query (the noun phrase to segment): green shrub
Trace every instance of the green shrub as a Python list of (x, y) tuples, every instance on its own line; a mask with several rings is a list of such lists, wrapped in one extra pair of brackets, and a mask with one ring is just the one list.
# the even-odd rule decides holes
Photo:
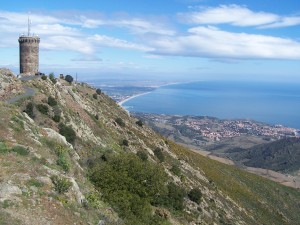
[(41, 78), (43, 80), (47, 80), (47, 76), (46, 75), (42, 75)]
[(34, 106), (33, 102), (29, 102), (26, 106), (25, 110), (23, 111), (25, 112), (29, 115), (28, 116), (32, 118), (33, 120), (35, 118), (34, 111), (33, 113)]
[(70, 75), (66, 75), (65, 78), (66, 81), (70, 83), (74, 82), (73, 81), (73, 77)]
[(181, 170), (179, 166), (177, 165), (173, 165), (171, 169), (171, 171), (174, 175), (179, 176), (181, 175)]
[(99, 115), (97, 113), (95, 116), (96, 121), (97, 120), (99, 120)]
[(147, 161), (148, 157), (148, 156), (145, 152), (141, 151), (139, 151), (138, 150), (137, 155), (142, 161)]
[(87, 206), (90, 207), (97, 209), (100, 209), (102, 205), (101, 199), (100, 198), (100, 194), (97, 192), (93, 192), (91, 193), (90, 193), (85, 196), (87, 201)]
[(184, 207), (184, 198), (186, 195), (185, 190), (179, 186), (172, 182), (167, 185), (167, 194), (166, 194), (155, 199), (155, 205), (161, 205), (178, 211), (182, 211)]
[(201, 189), (195, 188), (191, 190), (190, 191), (188, 194), (189, 199), (194, 202), (199, 204), (201, 201), (202, 194), (200, 190)]
[(125, 127), (125, 123), (121, 118), (117, 118), (116, 120), (115, 118), (115, 121), (119, 126), (124, 127)]
[(29, 152), (25, 147), (17, 145), (16, 145), (10, 150), (13, 152), (15, 152), (20, 155), (25, 156), (29, 154)]
[(122, 141), (122, 145), (127, 146), (129, 146), (129, 141), (125, 139)]
[(70, 164), (67, 158), (64, 154), (62, 154), (58, 157), (57, 164), (58, 165), (62, 167), (62, 168), (65, 172), (69, 172), (70, 168)]
[(43, 187), (44, 186), (44, 182), (43, 184), (42, 182), (35, 179), (30, 179), (29, 182), (28, 180), (26, 184), (29, 186), (39, 187)]
[(101, 89), (97, 88), (99, 89), (96, 89), (96, 92), (99, 96), (102, 92)]
[(51, 96), (49, 96), (48, 99), (48, 105), (52, 106), (56, 106), (57, 104), (57, 102), (55, 98)]
[(137, 120), (139, 121), (136, 121), (136, 124), (141, 127), (143, 126), (143, 122), (141, 120)]
[(53, 119), (52, 117), (53, 121), (58, 122), (60, 122), (61, 118), (61, 116), (59, 115), (54, 115)]
[(51, 177), (52, 182), (54, 185), (55, 191), (56, 191), (60, 194), (62, 194), (68, 191), (69, 189), (72, 185), (72, 183), (67, 179), (63, 177), (61, 177), (61, 178), (55, 175), (54, 175), (52, 176)]
[(52, 82), (53, 83), (55, 84), (57, 81), (55, 77), (53, 72), (49, 74), (49, 78)]
[(99, 96), (95, 93), (91, 96), (95, 99), (99, 98), (97, 97)]
[(66, 124), (60, 123), (59, 126), (59, 133), (64, 136), (65, 136), (66, 140), (70, 143), (74, 143), (74, 142), (76, 138), (76, 134), (74, 130), (69, 126), (64, 125)]
[(155, 156), (159, 159), (160, 162), (164, 162), (165, 158), (163, 153), (161, 149), (160, 148), (156, 148), (154, 151)]
[(4, 154), (9, 152), (8, 148), (7, 148), (5, 143), (4, 142), (0, 142), (0, 154)]
[(153, 218), (151, 206), (155, 199), (167, 194), (167, 188), (165, 184), (167, 180), (167, 176), (163, 169), (155, 164), (148, 161), (143, 161), (135, 155), (130, 153), (130, 154), (113, 155), (106, 161), (102, 161), (90, 169), (90, 178), (97, 189), (101, 191), (103, 199), (109, 202), (113, 207), (126, 222), (126, 224), (151, 224), (150, 222)]
[(42, 104), (38, 104), (37, 106), (36, 104), (36, 107), (40, 113), (45, 114), (43, 115), (48, 115), (49, 109), (47, 105)]

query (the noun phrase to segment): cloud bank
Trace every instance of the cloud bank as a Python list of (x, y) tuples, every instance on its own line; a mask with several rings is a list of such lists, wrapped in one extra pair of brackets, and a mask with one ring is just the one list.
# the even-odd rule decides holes
[[(300, 17), (296, 15), (283, 16), (267, 12), (253, 11), (245, 6), (233, 5), (222, 5), (215, 7), (202, 7), (192, 8), (191, 12), (178, 13), (175, 17), (164, 19), (159, 16), (144, 17), (130, 16), (113, 16), (109, 17), (99, 13), (75, 12), (60, 12), (58, 17), (56, 12), (49, 12), (45, 14), (33, 13), (29, 16), (33, 22), (32, 30), (42, 36), (41, 49), (49, 51), (68, 51), (83, 55), (72, 59), (79, 61), (99, 61), (96, 55), (104, 48), (116, 48), (122, 50), (141, 52), (143, 58), (160, 58), (161, 55), (209, 58), (236, 59), (277, 59), (300, 60), (300, 41), (295, 39), (263, 34), (258, 34), (261, 29), (273, 29), (300, 25)], [(0, 42), (1, 48), (8, 48), (17, 47), (16, 37), (26, 30), (28, 17), (27, 13), (0, 11), (0, 28), (2, 35)], [(224, 24), (236, 29), (224, 28)], [(247, 33), (241, 29), (247, 27)], [(255, 32), (251, 33), (252, 28)], [(109, 29), (108, 33), (104, 32)]]

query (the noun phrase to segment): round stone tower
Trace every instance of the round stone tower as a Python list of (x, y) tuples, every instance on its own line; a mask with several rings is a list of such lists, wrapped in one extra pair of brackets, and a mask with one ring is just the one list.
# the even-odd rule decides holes
[(30, 75), (34, 75), (38, 73), (39, 71), (39, 48), (40, 38), (36, 36), (27, 36), (21, 35), (23, 36), (20, 36), (18, 41), (19, 41), (20, 61), (20, 73), (23, 74)]
[(39, 71), (39, 47), (40, 39), (38, 36), (30, 34), (30, 27), (31, 23), (28, 17), (28, 35), (21, 35), (18, 40), (19, 42), (20, 65), (20, 73), (26, 75), (34, 75), (38, 73)]

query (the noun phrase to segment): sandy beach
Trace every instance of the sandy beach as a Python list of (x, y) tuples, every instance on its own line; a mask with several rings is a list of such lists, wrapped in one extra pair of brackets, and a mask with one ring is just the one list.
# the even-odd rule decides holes
[(124, 100), (119, 102), (118, 104), (121, 106), (126, 102), (137, 97), (151, 93), (152, 92), (146, 92), (144, 93), (139, 94), (135, 95), (134, 95), (126, 99), (124, 99)]

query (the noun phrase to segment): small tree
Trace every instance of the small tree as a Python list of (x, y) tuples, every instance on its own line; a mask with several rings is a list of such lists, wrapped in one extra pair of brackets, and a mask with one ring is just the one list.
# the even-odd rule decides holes
[(98, 97), (98, 96), (95, 92), (93, 95), (94, 100), (95, 99), (99, 98)]
[(181, 174), (181, 170), (179, 166), (177, 165), (173, 165), (170, 171), (174, 174), (178, 176), (182, 175)]
[(74, 82), (73, 81), (73, 77), (70, 75), (66, 75), (65, 78), (66, 81), (70, 83)]
[(76, 134), (74, 130), (69, 126), (64, 125), (66, 124), (60, 123), (59, 126), (59, 133), (64, 136), (65, 136), (66, 140), (71, 143), (75, 143), (74, 142), (76, 138)]
[(25, 112), (29, 115), (28, 116), (32, 118), (33, 120), (35, 118), (34, 111), (33, 113), (34, 105), (32, 102), (29, 102), (26, 106), (25, 110), (23, 111)]
[(99, 96), (102, 92), (101, 89), (97, 88), (99, 89), (96, 89), (96, 92)]
[(141, 151), (139, 151), (138, 150), (137, 155), (142, 161), (147, 161), (148, 157), (148, 156), (145, 152)]
[(129, 141), (125, 139), (122, 141), (123, 146), (124, 145), (125, 146), (129, 146)]
[(136, 124), (141, 127), (143, 126), (143, 122), (141, 120), (137, 120), (139, 121), (136, 121)]
[(198, 188), (195, 188), (191, 190), (188, 194), (189, 199), (194, 202), (198, 204), (201, 202), (202, 193), (201, 192)]
[(57, 104), (57, 102), (55, 98), (51, 96), (49, 96), (48, 99), (48, 105), (52, 106), (56, 106)]
[(161, 149), (160, 148), (156, 148), (154, 151), (155, 156), (159, 159), (160, 162), (163, 162), (165, 158), (164, 159), (164, 155)]
[(41, 78), (43, 80), (47, 80), (47, 76), (46, 75), (42, 75)]
[(55, 77), (53, 72), (52, 71), (49, 75), (49, 79), (55, 84), (57, 81)]
[(54, 121), (58, 123), (59, 121), (60, 123), (61, 116), (59, 115), (54, 115), (53, 119), (52, 117), (53, 121)]
[(37, 107), (38, 111), (45, 115), (49, 115), (48, 114), (49, 109), (47, 105), (42, 104), (38, 104), (37, 106), (36, 104), (36, 109)]
[(115, 121), (119, 126), (124, 127), (125, 127), (125, 123), (121, 118), (117, 118), (116, 120), (115, 118)]

